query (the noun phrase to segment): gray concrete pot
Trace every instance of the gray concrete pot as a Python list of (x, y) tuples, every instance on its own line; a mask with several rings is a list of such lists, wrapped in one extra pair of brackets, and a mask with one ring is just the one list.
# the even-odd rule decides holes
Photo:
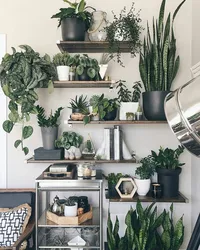
[(43, 148), (47, 150), (55, 149), (55, 140), (57, 139), (58, 131), (58, 127), (41, 127), (42, 138), (43, 144)]

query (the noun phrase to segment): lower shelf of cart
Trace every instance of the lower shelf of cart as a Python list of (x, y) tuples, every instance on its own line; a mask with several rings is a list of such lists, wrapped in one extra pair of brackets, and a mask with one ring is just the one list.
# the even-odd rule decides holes
[(101, 249), (100, 247), (96, 247), (92, 246), (93, 247), (83, 246), (46, 246), (48, 247), (44, 246), (39, 246), (39, 249), (45, 249), (49, 250), (60, 249), (66, 249), (68, 250), (73, 249), (77, 249), (75, 250), (80, 249), (78, 250), (83, 249), (93, 249), (91, 250)]
[(93, 218), (90, 220), (88, 220), (81, 224), (77, 225), (60, 225), (56, 224), (53, 222), (49, 220), (47, 220), (46, 215), (46, 211), (43, 212), (39, 220), (38, 221), (38, 227), (40, 228), (44, 227), (53, 228), (59, 227), (66, 228), (72, 228), (91, 227), (100, 227), (100, 220), (99, 207), (93, 207), (92, 211), (93, 213)]

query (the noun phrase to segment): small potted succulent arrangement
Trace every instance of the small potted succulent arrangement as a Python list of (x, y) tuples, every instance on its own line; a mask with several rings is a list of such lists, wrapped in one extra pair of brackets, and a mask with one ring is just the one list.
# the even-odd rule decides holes
[(97, 60), (93, 58), (91, 58), (86, 54), (81, 55), (83, 56), (78, 55), (74, 55), (76, 56), (77, 60), (75, 60), (76, 72), (76, 77), (77, 77), (79, 81), (87, 81), (91, 80), (96, 81), (100, 80), (99, 73), (99, 69), (100, 71), (99, 65)]
[(93, 11), (96, 9), (92, 8), (94, 7), (86, 6), (86, 1), (82, 0), (78, 2), (71, 2), (67, 0), (62, 0), (71, 6), (67, 8), (60, 8), (60, 12), (57, 13), (50, 18), (55, 18), (59, 20), (58, 28), (59, 27), (61, 26), (62, 33), (62, 37), (64, 41), (84, 41), (85, 39), (85, 34), (91, 25), (92, 15), (88, 10), (89, 8)]
[(97, 95), (93, 95), (90, 99), (90, 105), (91, 105), (89, 109), (90, 110), (90, 114), (85, 116), (83, 119), (85, 125), (89, 123), (94, 115), (95, 118), (98, 114), (99, 120), (115, 120), (117, 113), (118, 105), (117, 98), (111, 99), (105, 98), (103, 93), (101, 96)]
[(122, 179), (123, 175), (122, 173), (116, 173), (118, 174), (113, 173), (109, 173), (108, 176), (104, 175), (104, 177), (108, 182), (108, 191), (109, 197), (118, 197), (119, 195), (115, 187), (116, 187), (117, 184), (121, 177)]
[(56, 67), (59, 81), (68, 81), (69, 79), (70, 65), (71, 67), (74, 63), (74, 58), (70, 56), (67, 52), (62, 52), (64, 53), (57, 53), (53, 58), (53, 63), (55, 66)]
[(58, 125), (58, 120), (63, 109), (64, 108), (60, 107), (56, 110), (54, 114), (52, 113), (52, 109), (49, 117), (46, 117), (45, 110), (44, 108), (38, 105), (36, 106), (37, 110), (37, 116), (38, 124), (41, 128), (42, 138), (43, 144), (43, 148), (47, 150), (55, 149), (55, 142), (57, 138), (58, 133), (58, 129), (59, 123)]
[(9, 111), (8, 118), (3, 124), (3, 129), (8, 133), (10, 133), (16, 124), (21, 124), (22, 132), (21, 138), (15, 141), (14, 145), (16, 149), (19, 145), (26, 156), (29, 152), (29, 148), (24, 146), (24, 140), (30, 138), (33, 132), (33, 127), (30, 125), (26, 125), (26, 122), (29, 122), (32, 114), (37, 114), (36, 102), (38, 101), (38, 96), (36, 92), (36, 88), (48, 87), (50, 92), (52, 91), (53, 87), (53, 82), (56, 78), (56, 73), (54, 65), (51, 61), (50, 56), (46, 54), (42, 57), (29, 46), (27, 45), (22, 45), (18, 46), (24, 51), (17, 52), (15, 48), (12, 48), (14, 53), (5, 55), (2, 60), (0, 74), (0, 81), (2, 89), (5, 95), (9, 98), (8, 107)]
[(158, 175), (158, 184), (159, 182), (162, 186), (163, 190), (163, 196), (166, 197), (177, 197), (179, 193), (179, 176), (181, 172), (182, 171), (181, 166), (185, 165), (185, 163), (180, 163), (179, 160), (180, 155), (184, 152), (184, 147), (179, 145), (177, 149), (163, 148), (161, 146), (158, 153), (154, 152), (156, 151), (151, 151), (151, 153), (152, 159), (156, 167), (156, 171)]
[(146, 156), (148, 157), (143, 158), (140, 162), (142, 165), (136, 168), (135, 175), (136, 173), (136, 178), (134, 178), (134, 180), (137, 186), (137, 191), (138, 195), (142, 196), (146, 196), (150, 189), (151, 180), (151, 176), (155, 173), (155, 166), (154, 161), (153, 161), (151, 156)]
[(144, 85), (145, 91), (143, 94), (143, 108), (146, 119), (151, 120), (166, 120), (164, 109), (164, 102), (166, 95), (170, 93), (171, 87), (179, 69), (180, 63), (180, 57), (176, 55), (177, 48), (176, 47), (176, 43), (177, 41), (175, 37), (174, 28), (175, 19), (180, 9), (186, 0), (182, 1), (175, 11), (172, 18), (170, 12), (164, 24), (165, 16), (165, 8), (166, 0), (163, 0), (160, 9), (159, 17), (156, 21), (154, 17), (152, 26), (153, 30), (151, 34), (149, 27), (149, 25), (147, 22), (147, 35), (144, 39), (143, 48), (141, 51), (140, 56), (139, 68), (142, 81)]
[(137, 112), (141, 111), (140, 105), (139, 103), (141, 92), (142, 87), (140, 81), (136, 81), (133, 85), (133, 90), (132, 94), (131, 91), (127, 88), (126, 83), (126, 81), (122, 80), (120, 80), (116, 83), (118, 84), (116, 88), (119, 89), (118, 92), (118, 101), (120, 104), (119, 120), (135, 120), (136, 118)]
[(71, 132), (63, 132), (61, 136), (56, 140), (55, 144), (57, 148), (64, 148), (65, 150), (65, 159), (71, 159), (69, 160), (79, 159), (81, 158), (81, 154), (80, 147), (83, 141), (83, 137), (80, 135), (74, 132), (70, 131)]
[(89, 115), (88, 105), (87, 96), (84, 97), (82, 94), (80, 97), (76, 96), (75, 99), (71, 99), (70, 104), (70, 106), (68, 108), (72, 109), (72, 114), (70, 116), (71, 119), (76, 121), (77, 120), (82, 121), (84, 119), (85, 115)]
[(82, 151), (82, 155), (84, 159), (94, 159), (95, 153), (96, 153), (95, 150), (93, 143), (89, 134), (89, 138), (86, 140), (85, 145)]
[(71, 199), (67, 199), (64, 204), (64, 215), (68, 217), (73, 217), (77, 216), (78, 208), (78, 203), (74, 201)]
[(127, 13), (126, 8), (126, 7), (123, 8), (118, 16), (113, 13), (114, 17), (114, 20), (108, 24), (105, 28), (105, 29), (107, 33), (107, 40), (109, 44), (109, 50), (108, 50), (110, 54), (116, 53), (117, 57), (117, 62), (123, 67), (123, 63), (121, 59), (120, 47), (120, 43), (125, 40), (128, 44), (132, 57), (135, 57), (137, 53), (139, 53), (142, 44), (140, 40), (140, 36), (141, 32), (143, 29), (141, 25), (141, 23), (140, 12), (135, 12), (134, 1), (131, 7), (131, 8)]

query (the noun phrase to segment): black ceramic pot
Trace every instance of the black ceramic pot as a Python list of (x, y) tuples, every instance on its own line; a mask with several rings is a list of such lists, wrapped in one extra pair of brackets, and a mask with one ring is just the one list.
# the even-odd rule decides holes
[(179, 193), (179, 176), (182, 170), (179, 166), (177, 169), (167, 169), (157, 168), (156, 171), (158, 175), (158, 184), (159, 182), (162, 186), (162, 192), (164, 197), (177, 197)]
[(117, 109), (112, 110), (114, 111), (109, 112), (105, 115), (103, 119), (106, 121), (110, 121), (115, 120), (115, 119), (117, 115)]
[(109, 197), (119, 197), (119, 195), (116, 189), (115, 188), (116, 184), (109, 184), (108, 187), (108, 191)]
[(87, 69), (84, 69), (84, 71), (82, 75), (78, 75), (79, 82), (80, 81), (89, 81), (90, 79), (87, 73)]
[(83, 41), (85, 40), (85, 36), (86, 28), (85, 23), (83, 20), (76, 18), (66, 18), (61, 21), (61, 25), (62, 37), (64, 41)]
[(164, 110), (164, 103), (165, 97), (171, 92), (169, 91), (152, 91), (148, 92), (144, 92), (143, 95), (143, 111), (145, 116), (147, 120), (155, 121), (155, 120), (159, 121), (166, 120), (166, 118)]

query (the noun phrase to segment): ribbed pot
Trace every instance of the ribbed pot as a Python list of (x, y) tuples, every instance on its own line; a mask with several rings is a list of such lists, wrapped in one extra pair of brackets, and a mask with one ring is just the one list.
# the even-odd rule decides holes
[(177, 169), (166, 169), (158, 168), (156, 169), (158, 176), (158, 183), (162, 185), (163, 192), (163, 196), (166, 197), (177, 197), (179, 193), (179, 176), (182, 170), (179, 166)]
[(58, 127), (41, 127), (42, 138), (43, 144), (43, 148), (47, 150), (50, 150), (55, 149), (55, 140), (57, 139), (58, 131)]
[(61, 21), (61, 23), (62, 37), (64, 41), (83, 41), (85, 40), (85, 36), (86, 28), (85, 23), (83, 20), (76, 18), (66, 18)]
[(143, 95), (143, 111), (146, 118), (148, 120), (154, 121), (155, 120), (159, 121), (166, 120), (166, 118), (164, 110), (164, 103), (165, 97), (171, 92), (169, 91), (152, 91), (148, 92), (144, 92)]

